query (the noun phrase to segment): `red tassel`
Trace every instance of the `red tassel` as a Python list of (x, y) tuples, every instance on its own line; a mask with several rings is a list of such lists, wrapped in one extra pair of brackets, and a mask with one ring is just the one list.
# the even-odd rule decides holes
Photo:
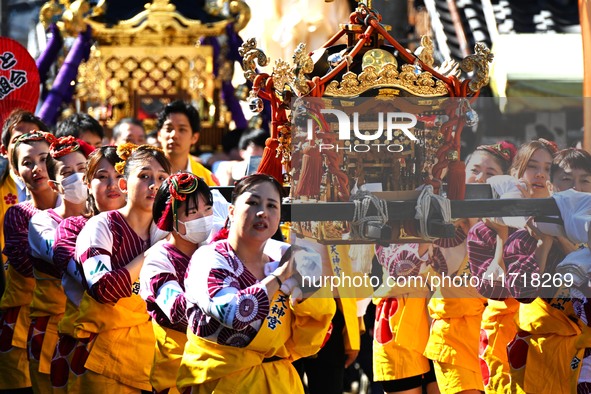
[(158, 228), (164, 231), (167, 231), (171, 228), (175, 228), (176, 223), (173, 223), (173, 214), (171, 213), (173, 201), (170, 202), (170, 203), (166, 205), (162, 214), (162, 215), (159, 220), (156, 224)]
[(218, 231), (213, 237), (211, 242), (215, 242), (219, 240), (224, 240), (228, 238), (229, 230), (228, 228), (224, 227)]
[(464, 161), (454, 161), (448, 164), (447, 183), (447, 198), (451, 200), (463, 200), (465, 195), (466, 185), (465, 186), (466, 173), (466, 169)]
[(283, 184), (282, 166), (281, 161), (281, 156), (277, 154), (277, 147), (279, 146), (279, 142), (277, 139), (269, 138), (266, 141), (264, 150), (262, 158), (258, 168), (256, 172), (267, 174), (274, 177), (280, 184)]
[(298, 197), (303, 196), (316, 196), (320, 194), (320, 185), (322, 177), (321, 170), (322, 172), (322, 158), (318, 149), (316, 146), (305, 148), (302, 160), (301, 172), (295, 192), (294, 196)]
[(88, 158), (88, 157), (95, 149), (95, 147), (80, 139), (77, 139), (78, 144), (79, 142), (80, 148), (80, 149), (84, 155), (84, 156)]

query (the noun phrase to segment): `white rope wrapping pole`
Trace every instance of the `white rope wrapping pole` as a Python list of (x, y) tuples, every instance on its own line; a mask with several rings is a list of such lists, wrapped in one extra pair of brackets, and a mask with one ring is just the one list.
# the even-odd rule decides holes
[(417, 200), (415, 219), (419, 220), (419, 234), (423, 239), (430, 240), (436, 239), (435, 237), (431, 237), (428, 232), (428, 217), (432, 201), (435, 201), (439, 206), (441, 210), (443, 221), (447, 224), (451, 223), (451, 205), (450, 200), (442, 196), (433, 193), (433, 187), (430, 185), (426, 185), (422, 190)]
[[(368, 222), (378, 222), (381, 227), (386, 224), (388, 220), (388, 211), (387, 202), (376, 197), (376, 196), (369, 192), (364, 191), (356, 193), (353, 200), (355, 205), (354, 217), (351, 223), (352, 227), (352, 234), (354, 238), (366, 238), (366, 227)], [(371, 202), (377, 209), (377, 215), (373, 216), (366, 216)]]

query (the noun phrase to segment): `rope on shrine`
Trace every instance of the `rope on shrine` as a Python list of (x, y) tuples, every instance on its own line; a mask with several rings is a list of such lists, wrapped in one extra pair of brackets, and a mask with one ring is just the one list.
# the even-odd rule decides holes
[[(380, 235), (377, 230), (381, 229), (388, 221), (388, 211), (387, 202), (380, 199), (370, 192), (366, 191), (361, 191), (352, 196), (352, 198), (355, 206), (354, 215), (351, 225), (352, 238), (379, 239)], [(367, 213), (371, 204), (373, 204), (377, 211), (377, 214), (373, 216), (368, 216)]]
[(431, 237), (428, 232), (429, 213), (431, 209), (431, 205), (434, 201), (438, 205), (444, 222), (447, 224), (451, 223), (451, 207), (450, 200), (440, 195), (434, 193), (432, 185), (427, 185), (422, 189), (417, 201), (415, 219), (419, 220), (419, 236), (424, 239), (429, 240), (433, 240), (437, 237)]

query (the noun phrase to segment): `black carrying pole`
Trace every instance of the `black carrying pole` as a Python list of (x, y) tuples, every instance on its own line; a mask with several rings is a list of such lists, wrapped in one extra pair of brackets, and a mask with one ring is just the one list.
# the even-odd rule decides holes
[[(451, 201), (451, 214), (452, 218), (508, 217), (517, 216), (534, 216), (540, 221), (561, 223), (559, 210), (553, 198), (539, 199), (492, 199), (492, 193), (489, 185), (467, 185), (466, 199), (459, 201)], [(354, 202), (335, 202), (295, 203), (282, 203), (282, 221), (352, 221), (354, 213)], [(416, 201), (388, 201), (388, 212), (390, 220), (403, 220), (414, 219)], [(229, 202), (233, 187), (216, 187)], [(370, 207), (368, 215), (375, 214)]]

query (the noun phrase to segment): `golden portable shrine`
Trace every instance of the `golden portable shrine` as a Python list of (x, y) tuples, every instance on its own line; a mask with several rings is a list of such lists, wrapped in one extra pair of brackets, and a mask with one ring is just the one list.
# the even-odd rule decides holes
[[(419, 49), (412, 54), (388, 33), (389, 27), (382, 25), (379, 13), (371, 7), (371, 2), (360, 2), (347, 22), (340, 25), (338, 32), (320, 48), (311, 52), (302, 44), (295, 51), (291, 65), (283, 60), (277, 60), (270, 74), (256, 72), (256, 64), (266, 66), (268, 61), (264, 53), (256, 48), (255, 39), (248, 40), (240, 49), (246, 78), (251, 81), (250, 106), (254, 112), (262, 111), (264, 99), (270, 103), (272, 112), (272, 132), (259, 170), (291, 184), (292, 210), (299, 203), (311, 202), (329, 208), (331, 202), (347, 202), (357, 184), (379, 184), (382, 193), (355, 199), (355, 213), (352, 221), (328, 220), (320, 222), (297, 219), (292, 212), (293, 228), (299, 235), (312, 237), (327, 243), (414, 242), (427, 237), (416, 220), (390, 220), (384, 200), (405, 200), (414, 203), (423, 194), (415, 190), (422, 185), (433, 187), (428, 200), (444, 201), (438, 197), (444, 175), (447, 182), (447, 199), (463, 200), (465, 188), (465, 165), (459, 160), (460, 140), (463, 126), (477, 123), (477, 115), (469, 105), (488, 81), (488, 65), (493, 56), (483, 44), (476, 44), (474, 53), (458, 64), (446, 63), (438, 67), (434, 66), (433, 45), (429, 37), (423, 37)], [(363, 119), (364, 114), (377, 113), (376, 104), (381, 111), (409, 111), (417, 116), (409, 131), (416, 139), (405, 138), (400, 129), (380, 140), (381, 145), (396, 146), (395, 150), (362, 154), (354, 147), (359, 146), (359, 138), (381, 129), (382, 124), (374, 119)], [(319, 147), (336, 145), (338, 124), (326, 115), (328, 109), (344, 110), (349, 107), (360, 114), (356, 126), (361, 131), (340, 150), (323, 150)], [(431, 216), (430, 224), (449, 222), (449, 210), (437, 218)], [(473, 75), (471, 79), (459, 80), (462, 71)], [(370, 97), (374, 100), (369, 103), (358, 101)], [(368, 219), (368, 211), (375, 215)], [(366, 227), (359, 230), (358, 223)], [(338, 43), (343, 37), (345, 44)]]
[[(223, 133), (227, 131), (238, 104), (231, 83), (234, 61), (229, 53), (238, 49), (233, 40), (239, 39), (237, 34), (250, 20), (250, 11), (245, 2), (239, 0), (210, 2), (200, 7), (168, 0), (112, 2), (104, 0), (93, 6), (87, 1), (52, 0), (44, 4), (40, 12), (40, 21), (49, 33), (50, 39), (38, 62), (43, 81), (47, 86), (49, 99), (45, 99), (46, 106), (39, 114), (48, 124), (55, 124), (59, 115), (54, 112), (68, 104), (68, 98), (72, 96), (72, 104), (79, 110), (87, 112), (111, 129), (123, 117), (135, 117), (143, 121), (149, 132), (155, 124), (155, 117), (164, 105), (175, 99), (189, 100), (198, 108), (202, 121), (200, 146), (205, 151), (218, 149)], [(48, 65), (57, 63), (59, 70), (54, 78), (47, 76)], [(59, 100), (51, 100), (51, 92), (58, 92)], [(65, 58), (58, 58), (58, 51), (64, 51)], [(76, 86), (73, 92), (68, 92), (69, 86)], [(73, 39), (73, 45), (65, 45)]]

